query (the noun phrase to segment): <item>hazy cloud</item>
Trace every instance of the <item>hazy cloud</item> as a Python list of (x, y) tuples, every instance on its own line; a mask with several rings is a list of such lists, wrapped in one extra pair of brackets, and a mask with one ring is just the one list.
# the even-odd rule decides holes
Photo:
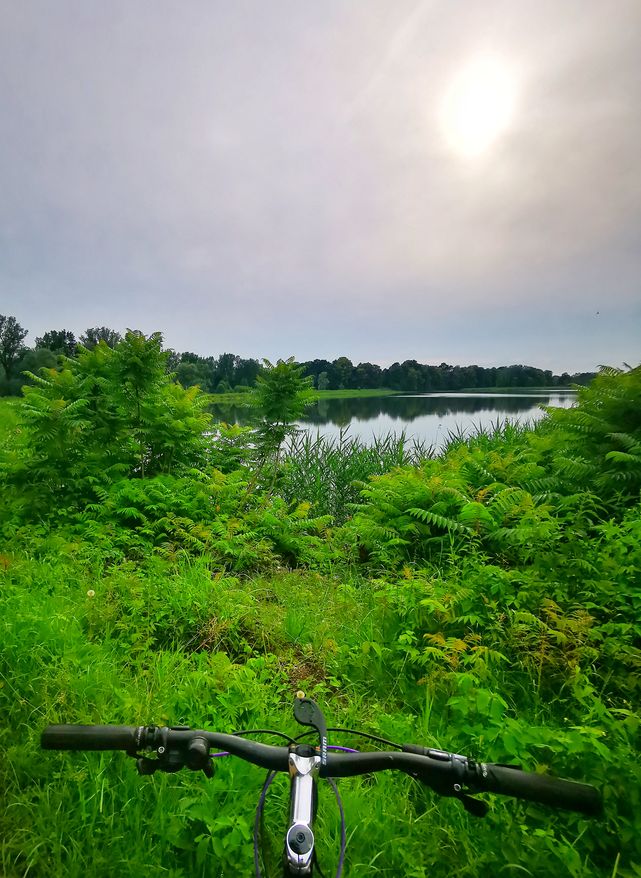
[[(170, 345), (209, 354), (229, 350), (245, 355), (349, 356), (381, 363), (407, 358), (485, 363), (527, 361), (554, 368), (589, 368), (597, 362), (638, 361), (641, 322), (641, 8), (635, 0), (464, 3), (433, 2), (302, 3), (116, 2), (101, 5), (65, 0), (52, 4), (30, 0), (0, 10), (0, 311), (15, 314), (34, 334), (63, 325), (78, 332), (96, 323), (163, 330)], [(485, 154), (466, 160), (451, 149), (441, 127), (441, 108), (448, 85), (467, 63), (493, 56), (512, 71), (517, 104), (512, 124)]]

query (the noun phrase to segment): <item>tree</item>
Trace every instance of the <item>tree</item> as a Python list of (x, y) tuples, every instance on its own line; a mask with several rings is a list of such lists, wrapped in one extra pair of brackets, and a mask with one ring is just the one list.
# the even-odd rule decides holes
[(301, 364), (304, 370), (303, 374), (306, 376), (311, 376), (314, 380), (318, 388), (318, 377), (322, 372), (327, 376), (328, 386), (322, 389), (337, 389), (333, 383), (334, 373), (334, 367), (330, 361), (323, 359), (318, 359), (311, 361), (307, 361)]
[(238, 361), (235, 374), (235, 385), (242, 385), (251, 386), (255, 385), (257, 377), (260, 374), (261, 368), (259, 361), (252, 358), (248, 359), (238, 358)]
[(372, 364), (368, 362), (359, 363), (355, 370), (355, 381), (356, 387), (363, 389), (370, 389), (377, 388), (382, 386), (382, 369), (377, 365)]
[[(81, 347), (76, 358), (65, 359), (60, 369), (41, 370), (41, 375), (26, 374), (31, 384), (24, 387), (25, 400), (22, 409), (26, 455), (15, 462), (11, 482), (28, 515), (61, 514), (84, 508), (87, 503), (104, 502), (110, 486), (168, 476), (195, 478), (195, 470), (206, 470), (210, 451), (211, 417), (205, 412), (207, 397), (196, 388), (185, 390), (166, 373), (166, 355), (162, 350), (159, 332), (147, 338), (141, 333), (130, 332), (114, 351), (105, 344), (98, 344), (91, 350)], [(30, 354), (54, 356), (48, 350), (40, 349)]]
[(285, 439), (296, 431), (295, 422), (314, 399), (314, 393), (312, 387), (313, 378), (303, 376), (304, 369), (292, 357), (285, 361), (280, 358), (275, 365), (264, 359), (264, 369), (257, 379), (252, 401), (261, 413), (261, 421), (256, 432), (256, 446), (258, 453), (258, 468), (254, 479), (248, 489), (253, 487), (258, 476), (268, 461), (273, 461), (275, 478), (282, 446)]
[(347, 389), (353, 386), (352, 382), (353, 364), (347, 357), (340, 357), (333, 361), (333, 365), (337, 373), (338, 379), (338, 389)]
[(44, 333), (42, 337), (37, 337), (35, 343), (36, 349), (47, 349), (51, 351), (71, 357), (75, 356), (77, 342), (73, 333), (63, 329), (61, 330), (51, 330)]
[(198, 385), (202, 388), (208, 384), (209, 375), (206, 364), (187, 362), (180, 362), (175, 370), (176, 380), (185, 388)]
[(168, 355), (162, 351), (162, 334), (154, 333), (148, 338), (141, 332), (128, 330), (124, 339), (114, 349), (114, 371), (118, 386), (121, 405), (133, 427), (133, 434), (137, 443), (140, 466), (140, 477), (144, 479), (146, 463), (150, 455), (150, 437), (157, 425), (158, 406), (157, 405), (160, 389), (165, 386), (167, 375), (166, 363)]
[[(39, 374), (41, 369), (47, 369), (56, 368), (57, 362), (57, 357), (55, 352), (48, 348), (41, 348), (37, 347), (34, 349), (26, 349), (17, 366), (17, 372), (21, 377), (24, 372)], [(34, 383), (28, 377), (20, 381), (20, 384), (27, 383)]]
[(28, 331), (24, 329), (17, 321), (15, 317), (11, 316), (0, 315), (0, 363), (4, 369), (5, 374), (7, 381), (11, 380), (13, 373), (15, 364), (25, 350), (23, 343)]
[(112, 350), (122, 339), (121, 334), (114, 330), (104, 326), (88, 328), (80, 337), (80, 343), (85, 347), (92, 350), (100, 341), (104, 341)]

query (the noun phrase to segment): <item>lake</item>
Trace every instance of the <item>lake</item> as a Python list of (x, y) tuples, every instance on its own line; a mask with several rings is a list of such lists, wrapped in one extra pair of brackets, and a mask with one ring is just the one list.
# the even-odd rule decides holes
[[(576, 391), (553, 390), (528, 393), (457, 393), (401, 394), (390, 396), (320, 400), (308, 409), (305, 416), (299, 423), (302, 428), (332, 438), (337, 438), (341, 431), (348, 430), (347, 435), (369, 443), (374, 439), (389, 433), (405, 431), (406, 436), (438, 447), (442, 446), (450, 431), (472, 432), (479, 428), (489, 428), (498, 421), (532, 422), (543, 416), (542, 404), (566, 408), (572, 405), (576, 398)], [(214, 416), (229, 423), (247, 424), (251, 422), (250, 409), (236, 406), (213, 406)]]

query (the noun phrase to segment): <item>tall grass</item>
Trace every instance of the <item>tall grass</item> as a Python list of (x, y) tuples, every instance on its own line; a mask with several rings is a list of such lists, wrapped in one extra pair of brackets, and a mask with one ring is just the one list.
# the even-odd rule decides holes
[(419, 467), (426, 462), (468, 443), (483, 447), (516, 444), (535, 425), (506, 419), (498, 419), (488, 426), (475, 425), (467, 429), (449, 430), (444, 437), (443, 445), (439, 447), (416, 438), (408, 438), (405, 431), (388, 433), (374, 439), (371, 445), (349, 435), (349, 428), (341, 430), (337, 438), (301, 431), (291, 437), (283, 454), (277, 481), (277, 492), (290, 502), (309, 502), (317, 515), (331, 515), (337, 525), (345, 522), (361, 499), (361, 490), (370, 477), (385, 474), (397, 467)]
[[(39, 732), (48, 722), (183, 723), (219, 730), (265, 726), (296, 733), (291, 713), (292, 692), (301, 687), (320, 702), (332, 724), (368, 730), (399, 740), (419, 740), (427, 746), (470, 749), (476, 745), (497, 761), (505, 751), (498, 728), (520, 741), (534, 732), (526, 720), (492, 720), (493, 701), (480, 716), (475, 688), (462, 704), (462, 687), (449, 708), (433, 706), (436, 688), (417, 684), (403, 643), (397, 640), (402, 595), (412, 594), (402, 627), (420, 626), (421, 604), (430, 593), (427, 581), (409, 580), (403, 591), (390, 581), (364, 591), (308, 571), (248, 580), (214, 577), (206, 559), (175, 567), (125, 568), (100, 576), (75, 560), (50, 559), (13, 561), (4, 569), (3, 614), (0, 623), (0, 711), (4, 759), (0, 763), (0, 784), (5, 798), (0, 813), (0, 871), (5, 877), (104, 878), (150, 874), (179, 878), (252, 875), (250, 829), (263, 773), (240, 760), (219, 760), (214, 779), (185, 771), (170, 776), (138, 777), (133, 761), (120, 753), (42, 753), (38, 745)], [(581, 819), (495, 798), (487, 820), (475, 821), (454, 801), (438, 798), (401, 774), (340, 781), (349, 830), (349, 875), (355, 878), (403, 876), (441, 878), (454, 874), (471, 878), (500, 873), (573, 878), (607, 874), (581, 861), (594, 846)], [(286, 779), (281, 779), (268, 800), (265, 835), (272, 854), (270, 875), (277, 874), (286, 814)], [(338, 821), (332, 800), (322, 786), (317, 837), (324, 874), (331, 874), (337, 851)], [(571, 769), (583, 778), (582, 760), (594, 765), (595, 754), (583, 748)], [(570, 749), (565, 738), (556, 749), (545, 737), (544, 761)], [(219, 628), (217, 639), (206, 640), (214, 624)]]
[(289, 501), (305, 501), (312, 504), (315, 514), (331, 515), (337, 523), (342, 523), (350, 515), (353, 504), (358, 503), (360, 489), (370, 477), (388, 472), (395, 467), (410, 465), (417, 466), (436, 455), (435, 447), (420, 440), (407, 438), (405, 432), (388, 434), (375, 438), (371, 445), (349, 435), (346, 428), (335, 438), (303, 432), (296, 433), (290, 440), (283, 455), (281, 468), (278, 478), (278, 492)]

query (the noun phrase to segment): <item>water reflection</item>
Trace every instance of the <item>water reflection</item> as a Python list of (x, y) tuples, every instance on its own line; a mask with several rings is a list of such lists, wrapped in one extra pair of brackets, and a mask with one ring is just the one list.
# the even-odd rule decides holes
[[(569, 407), (576, 399), (573, 392), (556, 391), (547, 393), (511, 394), (465, 394), (461, 393), (406, 395), (380, 397), (321, 400), (310, 407), (300, 422), (300, 426), (328, 436), (337, 436), (340, 431), (349, 428), (349, 435), (367, 441), (391, 431), (398, 432), (402, 430), (420, 440), (440, 445), (449, 431), (472, 430), (478, 427), (487, 427), (506, 418), (522, 422), (535, 420), (543, 416), (542, 405)], [(252, 423), (252, 411), (249, 407), (216, 405), (212, 408), (215, 417), (226, 422), (244, 425)]]

